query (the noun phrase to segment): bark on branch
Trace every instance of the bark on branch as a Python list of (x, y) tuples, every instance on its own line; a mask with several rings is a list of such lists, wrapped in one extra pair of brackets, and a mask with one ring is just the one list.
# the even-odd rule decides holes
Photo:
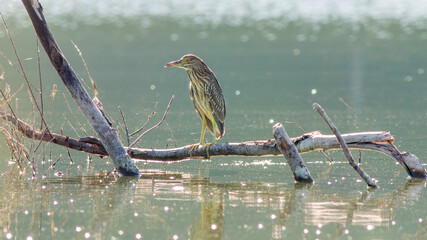
[[(392, 144), (394, 140), (393, 136), (389, 132), (381, 131), (374, 132), (363, 132), (343, 134), (341, 135), (350, 149), (356, 149), (380, 152), (389, 156), (396, 160), (407, 172), (409, 176), (416, 178), (426, 178), (426, 171), (419, 160), (415, 155), (405, 152), (401, 152)], [(28, 137), (38, 140), (51, 142), (72, 149), (102, 156), (106, 156), (107, 154), (101, 143), (96, 144), (84, 142), (54, 133), (51, 134), (55, 137), (52, 139), (36, 129), (22, 121), (4, 113), (0, 113), (0, 117), (6, 120), (15, 126)], [(236, 143), (224, 143), (211, 145), (209, 149), (209, 156), (269, 156), (282, 154), (277, 147), (275, 138), (266, 140), (259, 140)], [(301, 154), (318, 151), (338, 150), (342, 148), (334, 135), (324, 135), (317, 131), (306, 133), (298, 137), (290, 139)], [(129, 155), (135, 159), (168, 162), (190, 160), (190, 145), (181, 147), (168, 149), (153, 149), (133, 148), (129, 150)], [(191, 155), (193, 159), (200, 159), (207, 158), (207, 153), (203, 146), (199, 146)]]
[(277, 143), (277, 148), (282, 152), (286, 159), (288, 164), (293, 172), (294, 178), (296, 181), (306, 183), (313, 183), (314, 181), (311, 176), (310, 173), (301, 157), (294, 143), (289, 139), (288, 135), (281, 123), (278, 123), (273, 126), (273, 134), (275, 139)]
[(41, 6), (38, 0), (22, 0), (23, 3), (33, 24), (35, 30), (39, 39), (45, 50), (52, 64), (73, 98), (96, 133), (105, 147), (106, 150), (112, 159), (118, 171), (121, 175), (136, 176), (140, 176), (139, 170), (135, 165), (133, 161), (126, 153), (116, 133), (109, 125), (101, 113), (95, 105), (82, 85), (65, 57), (54, 39), (54, 38), (48, 27), (47, 23), (44, 17)]

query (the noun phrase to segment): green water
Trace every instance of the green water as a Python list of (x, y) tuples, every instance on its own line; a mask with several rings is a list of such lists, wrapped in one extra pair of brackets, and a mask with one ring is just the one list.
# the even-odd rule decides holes
[[(372, 20), (372, 26), (381, 26), (379, 30), (338, 20), (314, 25), (296, 21), (281, 27), (262, 27), (251, 24), (231, 25), (188, 24), (168, 18), (152, 17), (148, 28), (131, 21), (62, 27), (54, 23), (51, 30), (74, 69), (90, 90), (90, 82), (80, 58), (71, 41), (78, 45), (97, 84), (104, 108), (123, 137), (123, 124), (117, 106), (123, 110), (130, 131), (138, 129), (145, 121), (157, 103), (156, 115), (149, 122), (150, 127), (159, 121), (171, 96), (176, 95), (165, 121), (159, 128), (145, 136), (139, 145), (146, 148), (162, 148), (186, 145), (199, 141), (201, 124), (190, 100), (187, 74), (181, 69), (164, 69), (163, 65), (190, 52), (202, 57), (215, 73), (221, 83), (227, 104), (226, 134), (219, 142), (237, 142), (272, 138), (272, 125), (282, 121), (291, 137), (316, 130), (330, 135), (330, 131), (311, 106), (316, 101), (323, 106), (342, 133), (360, 131), (389, 130), (395, 137), (395, 144), (400, 150), (414, 153), (425, 164), (426, 96), (427, 67), (425, 46), (427, 29), (413, 27), (410, 32), (397, 23)], [(50, 144), (38, 152), (35, 159), (38, 175), (33, 180), (29, 168), (21, 175), (15, 164), (10, 162), (10, 153), (2, 136), (0, 147), (0, 238), (20, 239), (313, 239), (427, 239), (427, 198), (425, 182), (407, 178), (406, 172), (392, 159), (377, 153), (363, 151), (361, 167), (372, 177), (378, 180), (379, 190), (368, 189), (349, 165), (340, 151), (330, 153), (336, 163), (331, 165), (321, 153), (316, 152), (302, 155), (315, 181), (314, 185), (296, 185), (283, 157), (216, 157), (204, 162), (197, 160), (168, 164), (137, 162), (143, 173), (141, 179), (103, 177), (113, 166), (110, 159), (93, 156), (90, 162), (85, 154), (70, 150), (72, 165), (65, 149)], [(85, 136), (77, 120), (89, 135), (93, 134), (44, 55), (41, 51), (41, 65), (43, 82), (44, 108), (51, 131), (74, 137)], [(32, 28), (20, 26), (9, 14), (11, 32), (27, 74), (34, 88), (39, 88), (35, 36)], [(17, 62), (6, 34), (1, 30), (0, 49), (5, 57), (0, 59), (5, 78), (0, 87), (10, 84), (14, 93), (24, 82), (17, 69), (8, 64), (6, 57), (17, 67)], [(25, 120), (31, 110), (26, 89), (18, 93), (18, 115)], [(55, 100), (50, 104), (52, 84), (58, 84)], [(354, 110), (357, 116), (341, 102), (343, 98)], [(70, 102), (71, 112), (65, 103), (63, 93)], [(61, 156), (54, 169), (48, 167)]]

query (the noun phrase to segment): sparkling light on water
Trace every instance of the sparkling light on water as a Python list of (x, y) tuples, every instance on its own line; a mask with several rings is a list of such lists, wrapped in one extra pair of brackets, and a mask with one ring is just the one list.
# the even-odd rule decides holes
[(13, 237), (12, 233), (8, 232), (10, 233), (6, 233), (6, 237), (7, 239), (11, 239)]
[(176, 191), (181, 191), (185, 190), (185, 187), (183, 186), (174, 186), (172, 189)]

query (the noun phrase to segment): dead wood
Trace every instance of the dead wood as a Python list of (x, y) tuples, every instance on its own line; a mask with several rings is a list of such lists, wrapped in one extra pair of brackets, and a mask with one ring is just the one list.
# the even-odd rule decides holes
[[(427, 174), (426, 171), (417, 157), (409, 153), (401, 152), (392, 144), (394, 140), (393, 136), (389, 132), (381, 131), (375, 132), (363, 132), (340, 134), (350, 149), (356, 149), (380, 152), (389, 156), (396, 160), (405, 169), (409, 176), (416, 178), (426, 178)], [(27, 136), (38, 140), (50, 142), (56, 144), (80, 151), (101, 156), (106, 156), (108, 155), (99, 141), (92, 143), (86, 139), (82, 141), (57, 134), (52, 133), (53, 139), (47, 136), (30, 125), (12, 116), (0, 112), (0, 117), (16, 126), (22, 132)], [(277, 147), (275, 138), (266, 140), (259, 140), (236, 143), (221, 143), (211, 145), (209, 149), (209, 156), (272, 156), (283, 155)], [(128, 153), (132, 158), (147, 161), (171, 162), (176, 161), (190, 160), (190, 145), (180, 147), (167, 149), (139, 148), (133, 148), (129, 149)], [(325, 151), (342, 149), (339, 143), (334, 135), (323, 135), (318, 131), (306, 133), (298, 137), (290, 139), (295, 145), (299, 153), (303, 154), (315, 151)], [(203, 146), (198, 146), (191, 155), (191, 159), (203, 159), (207, 158), (207, 153)]]
[(347, 145), (336, 126), (335, 125), (331, 120), (324, 110), (319, 104), (315, 103), (313, 105), (314, 110), (318, 112), (326, 122), (327, 124), (335, 135), (349, 163), (353, 168), (362, 178), (367, 184), (368, 186), (373, 187), (377, 187), (376, 183), (374, 182), (358, 164), (356, 164), (349, 150)]
[(314, 181), (309, 172), (294, 143), (290, 140), (288, 135), (281, 123), (278, 123), (273, 126), (273, 134), (277, 144), (276, 143), (277, 148), (281, 151), (286, 159), (288, 164), (293, 172), (294, 179), (298, 182), (309, 183), (313, 183)]
[(126, 153), (114, 129), (112, 129), (102, 114), (92, 101), (92, 100), (82, 85), (65, 57), (59, 47), (49, 29), (40, 4), (38, 0), (22, 0), (23, 3), (33, 24), (34, 28), (41, 43), (47, 55), (62, 81), (86, 118), (96, 133), (103, 144), (106, 150), (112, 159), (118, 171), (121, 175), (136, 176), (141, 176), (138, 169), (131, 158)]

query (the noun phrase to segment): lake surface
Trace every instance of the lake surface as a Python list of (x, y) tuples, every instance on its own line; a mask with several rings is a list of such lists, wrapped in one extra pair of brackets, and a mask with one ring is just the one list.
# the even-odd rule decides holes
[[(427, 129), (427, 88), (427, 4), (419, 1), (392, 2), (386, 1), (290, 1), (283, 3), (275, 1), (121, 1), (120, 6), (114, 1), (42, 1), (46, 18), (59, 45), (92, 96), (91, 84), (81, 59), (71, 41), (78, 46), (98, 87), (100, 101), (127, 146), (118, 105), (124, 113), (129, 131), (137, 130), (154, 110), (158, 112), (147, 125), (152, 126), (160, 120), (171, 96), (176, 95), (165, 121), (158, 129), (144, 136), (139, 146), (146, 148), (169, 148), (199, 142), (201, 123), (189, 98), (188, 77), (182, 69), (164, 69), (163, 65), (188, 53), (193, 53), (201, 57), (215, 73), (221, 83), (227, 104), (226, 135), (218, 142), (239, 142), (272, 138), (272, 126), (277, 122), (282, 122), (291, 138), (317, 129), (325, 134), (332, 134), (321, 118), (311, 107), (314, 102), (321, 104), (342, 133), (361, 131), (390, 131), (399, 150), (416, 154), (425, 167), (427, 153), (424, 135)], [(0, 142), (0, 238), (11, 239), (427, 239), (426, 182), (408, 178), (406, 172), (393, 159), (375, 152), (362, 152), (361, 167), (378, 182), (379, 189), (369, 189), (349, 165), (340, 150), (328, 153), (335, 160), (332, 165), (319, 151), (302, 155), (315, 181), (314, 185), (296, 184), (284, 157), (216, 157), (206, 161), (195, 160), (178, 163), (136, 163), (143, 173), (141, 179), (122, 178), (106, 174), (114, 168), (110, 159), (87, 155), (53, 145), (44, 145), (33, 155), (37, 172), (34, 179), (28, 166), (18, 170), (2, 135)], [(40, 59), (45, 117), (52, 131), (76, 138), (94, 134), (41, 50)], [(33, 89), (39, 89), (36, 36), (22, 4), (15, 1), (0, 0), (0, 11), (6, 21)], [(0, 32), (0, 70), (6, 74), (0, 86), (4, 92), (7, 82), (15, 93), (25, 82), (4, 28)], [(21, 119), (32, 121), (32, 108), (26, 88), (18, 92), (12, 104)], [(58, 84), (55, 98), (51, 104), (52, 84)], [(41, 121), (37, 117), (33, 125), (39, 126)], [(359, 158), (359, 151), (353, 151), (354, 157)], [(211, 134), (206, 134), (206, 140), (211, 142)], [(352, 109), (348, 108), (339, 98), (343, 99)]]

